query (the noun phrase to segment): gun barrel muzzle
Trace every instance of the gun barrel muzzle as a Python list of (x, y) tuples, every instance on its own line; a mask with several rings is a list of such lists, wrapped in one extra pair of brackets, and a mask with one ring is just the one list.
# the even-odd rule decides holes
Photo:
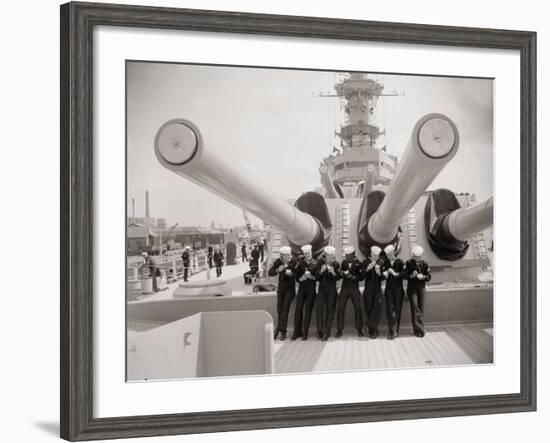
[(168, 169), (211, 191), (226, 200), (252, 213), (261, 219), (275, 226), (286, 234), (290, 241), (297, 245), (304, 245), (314, 242), (322, 233), (317, 221), (310, 215), (299, 210), (269, 190), (248, 172), (222, 151), (210, 147), (206, 148), (203, 138), (197, 126), (185, 119), (173, 119), (161, 126), (156, 135), (154, 145), (155, 153), (160, 163)]
[(428, 114), (420, 119), (414, 127), (396, 173), (386, 194), (376, 213), (371, 216), (368, 223), (368, 232), (373, 240), (382, 244), (392, 241), (396, 234), (402, 219), (445, 166), (456, 154), (459, 146), (459, 132), (453, 121), (443, 114)]

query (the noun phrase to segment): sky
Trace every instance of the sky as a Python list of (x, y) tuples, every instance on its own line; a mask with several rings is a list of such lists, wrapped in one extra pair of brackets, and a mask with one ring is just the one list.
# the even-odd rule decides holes
[[(154, 156), (154, 138), (161, 125), (170, 119), (184, 118), (197, 124), (203, 136), (205, 145), (224, 151), (263, 184), (284, 199), (294, 198), (320, 185), (318, 169), (321, 159), (332, 153), (332, 146), (340, 146), (335, 133), (346, 120), (339, 98), (318, 97), (322, 94), (334, 94), (334, 84), (341, 80), (340, 72), (135, 62), (127, 62), (127, 152), (128, 214), (131, 215), (131, 200), (136, 199), (136, 217), (145, 216), (145, 191), (149, 189), (151, 216), (164, 218), (171, 224), (209, 226), (213, 220), (217, 226), (244, 225), (242, 210), (163, 167)], [(460, 136), (460, 147), (455, 157), (432, 183), (431, 189), (445, 187), (457, 192), (475, 193), (479, 202), (493, 196), (493, 80), (405, 75), (372, 74), (383, 83), (385, 93), (396, 91), (403, 95), (379, 98), (376, 112), (377, 122), (386, 133), (379, 141), (379, 145), (386, 144), (388, 152), (400, 157), (405, 148), (414, 124), (425, 114), (436, 112), (445, 114), (456, 123)], [(259, 221), (250, 216), (253, 224)]]

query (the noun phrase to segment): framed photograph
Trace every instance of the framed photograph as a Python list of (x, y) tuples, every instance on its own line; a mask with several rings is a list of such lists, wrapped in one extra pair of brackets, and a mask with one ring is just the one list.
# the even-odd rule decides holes
[(536, 408), (536, 36), (532, 32), (104, 4), (70, 3), (61, 6), (61, 437), (70, 441), (530, 411)]

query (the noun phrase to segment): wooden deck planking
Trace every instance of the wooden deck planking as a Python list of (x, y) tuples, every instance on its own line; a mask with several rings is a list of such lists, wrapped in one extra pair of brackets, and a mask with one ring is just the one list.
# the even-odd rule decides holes
[(470, 339), (472, 344), (478, 351), (482, 356), (483, 362), (489, 363), (493, 361), (493, 347), (492, 338), (486, 334), (479, 328), (465, 328), (461, 328), (461, 332)]
[(357, 337), (355, 330), (346, 330), (343, 337), (339, 339), (331, 338), (324, 343), (313, 336), (306, 341), (301, 340), (280, 342), (275, 342), (275, 373), (317, 372), (370, 369), (447, 366), (452, 365), (467, 365), (481, 363), (491, 363), (493, 359), (493, 351), (492, 334), (488, 333), (493, 327), (489, 324), (458, 324), (452, 325), (431, 326), (427, 328), (426, 336), (422, 339), (406, 333), (391, 342), (383, 335), (374, 340)]
[(409, 367), (413, 366), (413, 364), (414, 360), (412, 355), (408, 348), (405, 344), (405, 342), (402, 338), (398, 337), (399, 338), (395, 340), (396, 347), (398, 351), (401, 356), (401, 359), (403, 363), (403, 367)]
[(397, 351), (397, 344), (395, 340), (392, 340), (387, 343), (388, 350), (391, 356), (395, 366), (393, 367), (403, 367), (404, 364), (401, 358), (401, 357)]
[(429, 332), (427, 332), (424, 338), (416, 341), (418, 345), (423, 359), (424, 359), (424, 365), (429, 366), (442, 366), (450, 363), (444, 359), (443, 359), (439, 351), (438, 347), (434, 346), (432, 341), (428, 340)]
[(460, 325), (455, 325), (448, 333), (455, 342), (460, 342), (460, 346), (463, 351), (475, 362), (479, 362), (486, 363), (490, 362), (491, 358), (490, 353), (484, 351), (480, 345), (472, 338), (470, 333)]
[(448, 353), (452, 355), (451, 364), (457, 365), (466, 364), (472, 364), (476, 362), (467, 352), (465, 352), (460, 343), (458, 343), (449, 335), (449, 331), (440, 327), (432, 331), (438, 334), (441, 338), (440, 340), (442, 344), (448, 351)]
[(392, 342), (388, 340), (384, 340), (384, 343), (382, 343), (382, 340), (377, 340), (375, 341), (379, 344), (379, 348), (381, 351), (382, 356), (387, 365), (388, 368), (393, 368), (398, 367), (398, 365), (394, 359), (390, 349)]
[(346, 343), (349, 338), (345, 337), (337, 341), (335, 339), (331, 339), (331, 345), (337, 349), (337, 351), (335, 354), (336, 361), (335, 364), (335, 370), (342, 370), (346, 369), (344, 362)]
[(418, 338), (413, 336), (408, 337), (404, 339), (410, 355), (412, 356), (412, 365), (415, 367), (424, 366), (424, 359), (422, 355), (418, 346)]
[(362, 340), (358, 338), (357, 342), (361, 350), (360, 351), (360, 366), (356, 369), (370, 368), (369, 353), (366, 351), (365, 346), (362, 345)]
[(361, 348), (360, 343), (358, 340), (354, 339), (353, 341), (352, 339), (352, 362), (353, 368), (354, 370), (361, 369)]
[(476, 342), (487, 354), (491, 355), (493, 351), (492, 337), (483, 332), (482, 328), (468, 328), (464, 327), (460, 330), (472, 338), (472, 340)]
[(354, 340), (350, 337), (345, 341), (344, 350), (344, 358), (342, 359), (343, 367), (345, 368), (349, 368), (354, 369), (353, 366), (353, 348), (352, 350)]
[(429, 331), (425, 337), (431, 345), (435, 353), (440, 356), (440, 364), (448, 364), (453, 365), (460, 364), (460, 358), (456, 354), (456, 352), (452, 352), (450, 347), (448, 341), (449, 340), (445, 334), (441, 332), (433, 332)]
[(312, 357), (313, 352), (308, 352), (309, 348), (308, 344), (300, 339), (299, 339), (294, 342), (297, 349), (297, 354), (295, 359), (293, 365), (294, 372), (297, 372), (301, 369), (305, 370), (305, 368), (309, 368), (308, 359)]

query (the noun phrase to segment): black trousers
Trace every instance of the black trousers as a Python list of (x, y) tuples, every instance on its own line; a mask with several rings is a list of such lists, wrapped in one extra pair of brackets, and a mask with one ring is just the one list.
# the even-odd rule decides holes
[(189, 268), (189, 264), (185, 265), (184, 263), (184, 281), (187, 281), (188, 279)]
[(407, 294), (409, 301), (411, 313), (411, 318), (413, 326), (413, 330), (415, 333), (420, 331), (424, 332), (423, 314), (424, 308), (425, 287), (420, 287), (413, 285), (409, 284), (407, 290)]
[(222, 274), (222, 265), (220, 264), (216, 264), (216, 273), (218, 277)]
[(319, 287), (319, 291), (317, 295), (316, 306), (317, 329), (320, 334), (330, 336), (330, 333), (336, 308), (337, 296), (336, 283), (321, 283)]
[[(378, 331), (378, 326), (382, 311), (384, 300), (384, 295), (380, 285), (366, 285), (364, 292), (364, 299), (367, 315), (367, 319), (366, 323), (367, 327)], [(392, 297), (386, 299), (386, 314), (388, 326), (389, 329), (393, 329), (395, 322), (395, 310)]]
[(337, 329), (341, 330), (344, 329), (345, 310), (347, 302), (351, 297), (355, 318), (355, 325), (356, 329), (362, 328), (362, 319), (360, 303), (360, 291), (357, 283), (347, 284), (343, 283), (340, 292), (338, 300)]
[(208, 258), (208, 267), (211, 269), (213, 266), (212, 258), (210, 255)]
[(288, 317), (291, 304), (295, 296), (295, 289), (294, 285), (290, 286), (279, 287), (277, 291), (277, 330), (281, 332), (287, 332)]
[(398, 334), (400, 327), (400, 323), (402, 311), (403, 302), (405, 293), (404, 292), (402, 284), (400, 285), (390, 285), (386, 287), (386, 292), (385, 296), (387, 304), (389, 299), (392, 304), (393, 302), (395, 316), (394, 319), (394, 329)]
[(308, 336), (311, 318), (316, 296), (316, 291), (315, 284), (306, 285), (302, 283), (299, 286), (296, 301), (294, 320), (294, 336)]

